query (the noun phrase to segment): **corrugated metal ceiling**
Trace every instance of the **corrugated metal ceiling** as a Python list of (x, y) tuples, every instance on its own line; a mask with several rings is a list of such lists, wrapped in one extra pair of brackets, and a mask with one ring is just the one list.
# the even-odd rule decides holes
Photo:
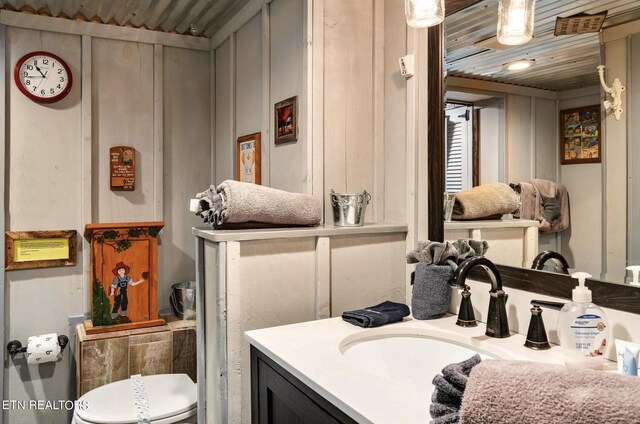
[(79, 19), (94, 22), (124, 26), (129, 26), (172, 33), (210, 37), (214, 35), (228, 20), (240, 10), (249, 0), (0, 0), (0, 7), (11, 10), (63, 18)]
[[(609, 11), (603, 27), (607, 27), (635, 20), (640, 19), (640, 0), (536, 0), (534, 37), (529, 43), (500, 51), (477, 47), (475, 43), (496, 36), (498, 0), (485, 0), (448, 16), (445, 21), (445, 68), (448, 75), (484, 79), (558, 91), (598, 84), (598, 76), (596, 68), (600, 63), (600, 48), (598, 33), (554, 37), (553, 33), (556, 17), (567, 17), (579, 13), (594, 13)], [(536, 65), (527, 70), (516, 72), (503, 71), (503, 64), (521, 59), (535, 59)]]
[[(571, 35), (556, 37), (552, 33), (557, 15), (565, 17), (584, 12), (593, 13), (609, 11), (603, 27), (640, 19), (640, 0), (537, 0), (535, 20), (534, 39), (522, 46), (518, 46), (501, 51), (477, 47), (475, 43), (495, 36), (497, 19), (497, 0), (485, 0), (446, 17), (445, 69), (449, 75), (485, 79), (553, 90), (561, 90), (598, 84), (596, 67), (600, 62), (600, 51), (598, 34)], [(211, 37), (235, 14), (247, 4), (248, 0), (0, 0), (0, 7), (17, 11), (117, 25), (137, 27), (166, 32)], [(502, 65), (518, 59), (535, 59), (536, 65), (528, 70), (517, 72), (504, 71)]]

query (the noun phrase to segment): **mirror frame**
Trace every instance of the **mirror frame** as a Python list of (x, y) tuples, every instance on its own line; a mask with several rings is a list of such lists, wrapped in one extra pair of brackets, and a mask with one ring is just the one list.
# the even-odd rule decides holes
[[(445, 167), (444, 98), (445, 85), (444, 76), (444, 23), (437, 26), (428, 28), (427, 39), (427, 116), (427, 152), (429, 160), (428, 175), (428, 190), (427, 203), (429, 240), (444, 242), (443, 194), (445, 190), (444, 171)], [(549, 296), (571, 299), (571, 292), (577, 283), (569, 276), (548, 272), (496, 264), (502, 278), (503, 286)], [(587, 284), (593, 295), (593, 302), (600, 306), (632, 313), (640, 314), (640, 290), (632, 286), (590, 279)], [(483, 0), (446, 0), (445, 8), (447, 16)], [(490, 282), (486, 273), (477, 270), (471, 272), (471, 277), (475, 280)]]

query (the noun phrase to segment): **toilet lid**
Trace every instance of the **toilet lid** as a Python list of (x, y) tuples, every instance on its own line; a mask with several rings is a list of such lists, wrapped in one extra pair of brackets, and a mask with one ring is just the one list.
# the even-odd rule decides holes
[[(124, 424), (137, 423), (138, 419), (134, 403), (134, 395), (130, 379), (127, 379), (102, 386), (90, 391), (80, 398), (75, 412), (78, 417), (86, 422), (105, 424)], [(142, 377), (147, 395), (148, 404), (152, 422), (180, 414), (195, 408), (197, 403), (197, 392), (196, 385), (187, 374), (162, 374)], [(86, 408), (82, 408), (83, 404)]]

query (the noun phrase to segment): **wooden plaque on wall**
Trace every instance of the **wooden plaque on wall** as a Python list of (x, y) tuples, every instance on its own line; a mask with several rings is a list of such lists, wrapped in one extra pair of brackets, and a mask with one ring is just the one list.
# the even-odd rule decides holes
[(85, 331), (89, 334), (163, 325), (164, 321), (158, 315), (157, 258), (158, 234), (165, 224), (161, 221), (155, 222), (140, 222), (97, 224), (89, 224), (85, 226), (85, 237), (90, 241), (91, 265), (90, 273), (91, 295), (91, 321), (85, 321)]
[(135, 149), (128, 146), (118, 146), (110, 148), (110, 186), (112, 191), (135, 191)]

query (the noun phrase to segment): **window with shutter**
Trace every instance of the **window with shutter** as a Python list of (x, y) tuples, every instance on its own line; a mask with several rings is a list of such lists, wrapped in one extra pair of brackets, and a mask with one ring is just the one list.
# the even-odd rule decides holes
[(464, 105), (448, 104), (445, 113), (446, 144), (445, 159), (446, 172), (445, 187), (447, 192), (456, 192), (467, 189), (472, 187), (473, 166), (472, 157), (472, 117), (473, 107)]

